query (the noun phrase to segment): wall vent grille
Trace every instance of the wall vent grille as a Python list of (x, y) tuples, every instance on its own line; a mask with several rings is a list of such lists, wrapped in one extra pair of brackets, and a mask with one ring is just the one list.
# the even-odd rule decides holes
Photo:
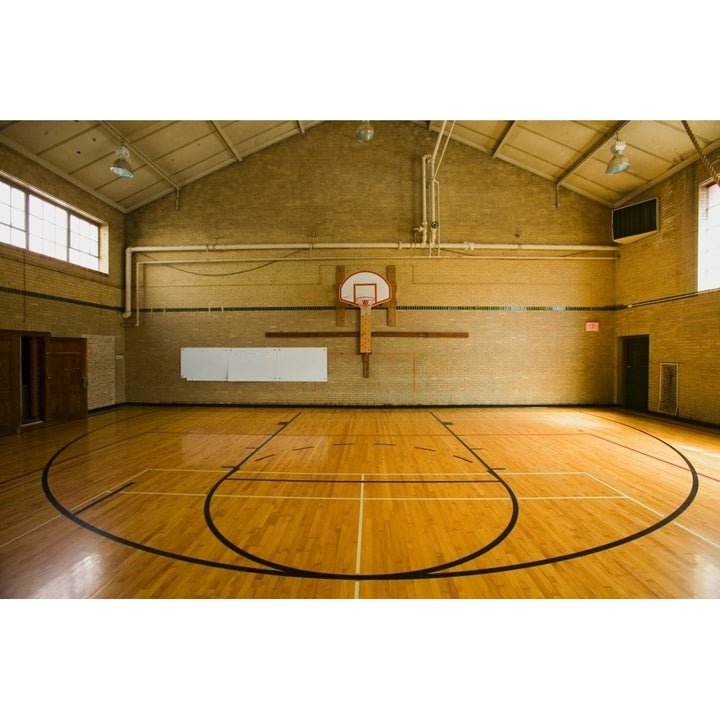
[(612, 231), (613, 239), (616, 243), (625, 244), (632, 243), (657, 231), (659, 226), (658, 209), (658, 198), (649, 200), (613, 210), (612, 215)]
[(660, 381), (659, 412), (671, 415), (677, 415), (678, 411), (678, 363), (660, 363)]

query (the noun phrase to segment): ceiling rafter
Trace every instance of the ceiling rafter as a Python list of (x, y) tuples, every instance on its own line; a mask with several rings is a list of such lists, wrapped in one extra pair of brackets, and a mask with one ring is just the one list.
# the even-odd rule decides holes
[[(615, 207), (623, 205), (646, 190), (653, 187), (663, 181), (672, 176), (681, 170), (696, 162), (700, 159), (700, 155), (695, 153), (672, 167), (667, 171), (622, 197), (616, 204)], [(703, 148), (704, 153), (711, 153), (720, 148), (720, 139)]]
[(110, 205), (121, 212), (126, 212), (126, 209), (120, 204), (110, 199), (104, 194), (84, 183), (78, 180), (68, 173), (14, 141), (8, 138), (3, 138), (2, 142), (15, 151), (67, 181), (76, 187), (90, 194), (100, 200)]
[(119, 142), (126, 147), (131, 150), (132, 154), (137, 156), (157, 174), (179, 192), (180, 186), (168, 175), (134, 145), (120, 134), (111, 124), (106, 121), (98, 121), (100, 125), (104, 128)]
[(213, 120), (211, 124), (216, 132), (221, 138), (238, 161), (240, 163), (243, 159), (242, 155), (240, 154), (235, 146), (232, 142), (227, 134), (220, 126), (218, 122)]
[[(0, 142), (52, 171), (124, 213), (131, 212), (173, 192), (179, 201), (179, 189), (291, 137), (311, 135), (311, 129), (323, 121), (206, 120), (200, 122), (135, 120), (97, 121), (0, 120)], [(560, 188), (611, 208), (619, 206), (705, 156), (717, 161), (720, 120), (689, 121), (702, 154), (698, 155), (681, 121), (639, 120), (626, 121), (518, 120), (457, 120), (451, 133), (453, 140), (544, 179), (556, 190), (556, 203)], [(605, 175), (610, 146), (618, 133), (632, 139), (633, 170), (620, 176)], [(129, 181), (111, 180), (104, 160), (123, 144), (135, 156), (136, 176)], [(442, 135), (441, 121), (410, 121)], [(345, 121), (349, 128), (342, 131), (352, 133), (354, 121)], [(92, 137), (99, 130), (104, 138)]]
[(515, 126), (517, 121), (510, 121), (500, 137), (497, 142), (491, 153), (491, 158), (496, 158), (498, 155), (501, 149), (506, 142), (510, 133)]
[(563, 173), (560, 177), (555, 180), (556, 187), (560, 187), (564, 182), (599, 151), (605, 143), (606, 143), (621, 131), (630, 121), (618, 121), (611, 130), (606, 133), (605, 136), (593, 145), (586, 153), (567, 169)]

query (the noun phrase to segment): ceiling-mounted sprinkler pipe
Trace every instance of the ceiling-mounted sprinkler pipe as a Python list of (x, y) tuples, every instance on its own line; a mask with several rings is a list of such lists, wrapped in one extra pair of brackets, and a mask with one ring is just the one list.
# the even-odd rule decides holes
[(437, 154), (440, 145), (447, 121), (444, 121), (438, 134), (438, 136), (432, 156), (433, 164)]
[(440, 161), (436, 163), (436, 158), (447, 123), (447, 121), (443, 121), (432, 156), (429, 161), (431, 170), (429, 179), (430, 187), (431, 218), (430, 227), (431, 232), (430, 249), (436, 246), (438, 239), (439, 220), (438, 220), (439, 184), (436, 179), (437, 173), (441, 162), (450, 139), (450, 134), (455, 123), (454, 121), (445, 143)]
[[(437, 176), (438, 171), (449, 143), (454, 126), (456, 121), (453, 122), (448, 132), (446, 140), (439, 160), (435, 164), (435, 176)], [(446, 127), (444, 123), (443, 128)], [(437, 147), (436, 150), (437, 153)]]
[(428, 224), (427, 213), (427, 165), (430, 155), (426, 155), (421, 158), (422, 166), (422, 222), (421, 226), (422, 234), (422, 245), (424, 248), (427, 244), (427, 228)]

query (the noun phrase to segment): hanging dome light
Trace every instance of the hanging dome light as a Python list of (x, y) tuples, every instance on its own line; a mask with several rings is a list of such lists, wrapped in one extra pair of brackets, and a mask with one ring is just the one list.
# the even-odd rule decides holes
[(360, 142), (364, 143), (368, 143), (372, 141), (374, 137), (374, 131), (369, 121), (363, 121), (356, 130), (355, 135), (356, 139)]
[(613, 156), (606, 169), (606, 174), (615, 174), (623, 172), (630, 167), (630, 162), (622, 154), (626, 146), (625, 142), (619, 140), (619, 136), (616, 136), (616, 141), (613, 146)]
[(111, 171), (120, 177), (129, 178), (135, 177), (129, 163), (130, 152), (123, 145), (120, 149), (116, 150), (117, 158), (111, 167)]

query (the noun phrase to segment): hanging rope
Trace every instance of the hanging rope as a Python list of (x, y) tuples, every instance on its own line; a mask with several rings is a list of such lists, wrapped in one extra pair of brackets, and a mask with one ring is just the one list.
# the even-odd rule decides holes
[(702, 159), (706, 167), (716, 184), (720, 187), (720, 177), (707, 157), (703, 150), (699, 145), (687, 121), (683, 120), (682, 123), (695, 148)]

